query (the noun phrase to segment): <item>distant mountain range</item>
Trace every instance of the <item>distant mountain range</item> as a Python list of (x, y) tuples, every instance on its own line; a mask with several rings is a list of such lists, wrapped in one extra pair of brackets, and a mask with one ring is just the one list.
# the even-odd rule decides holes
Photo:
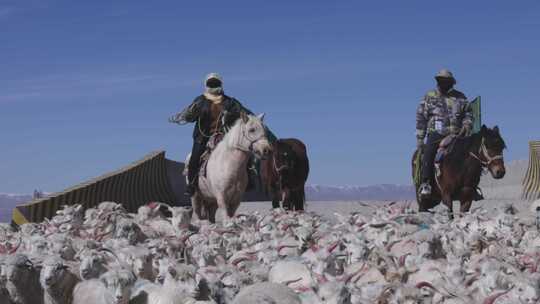
[(308, 201), (337, 201), (360, 200), (376, 200), (380, 201), (393, 200), (410, 200), (415, 198), (415, 191), (413, 186), (409, 185), (381, 184), (380, 185), (362, 186), (332, 186), (312, 185), (306, 186), (306, 197)]

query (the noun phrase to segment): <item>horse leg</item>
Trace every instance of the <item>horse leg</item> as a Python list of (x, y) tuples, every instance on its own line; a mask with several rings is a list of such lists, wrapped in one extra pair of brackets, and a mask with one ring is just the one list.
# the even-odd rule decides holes
[(461, 192), (460, 207), (461, 214), (462, 213), (469, 212), (469, 211), (471, 207), (474, 196), (475, 189), (471, 187), (464, 187)]
[(451, 195), (445, 193), (443, 194), (442, 195), (442, 200), (444, 204), (448, 207), (449, 211), (449, 219), (452, 220), (454, 219), (453, 206), (453, 201)]
[(225, 198), (223, 194), (219, 194), (216, 198), (217, 205), (217, 209), (214, 214), (214, 215), (216, 222), (220, 222), (224, 225), (230, 219), (229, 215), (227, 213), (227, 206)]
[(271, 190), (272, 204), (272, 208), (274, 209), (279, 208), (281, 207), (279, 195), (280, 191), (274, 188)]
[(212, 202), (207, 202), (207, 203), (205, 206), (206, 217), (205, 218), (209, 220), (211, 223), (215, 223), (216, 221), (216, 216), (215, 218), (217, 208), (217, 204)]
[(278, 198), (275, 197), (277, 196), (273, 196), (272, 199), (272, 207), (273, 209), (280, 208), (280, 202)]
[(290, 211), (294, 208), (293, 207), (291, 200), (291, 193), (289, 189), (286, 189), (282, 190), (283, 208), (288, 211)]
[(198, 220), (204, 219), (204, 215), (202, 213), (202, 203), (200, 197), (200, 195), (196, 193), (196, 194), (192, 196), (191, 201), (193, 211), (193, 215), (192, 219), (194, 222)]
[(303, 211), (304, 209), (304, 205), (305, 195), (303, 187), (302, 188), (294, 191), (295, 195), (294, 194), (295, 200), (295, 209), (298, 211)]
[(238, 198), (228, 204), (227, 207), (227, 215), (232, 218), (235, 214), (240, 204), (241, 198)]

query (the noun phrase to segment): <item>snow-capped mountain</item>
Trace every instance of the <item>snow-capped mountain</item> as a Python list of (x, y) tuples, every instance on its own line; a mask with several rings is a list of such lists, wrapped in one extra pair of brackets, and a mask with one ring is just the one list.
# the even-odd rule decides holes
[(327, 201), (350, 200), (410, 200), (415, 198), (414, 186), (408, 185), (381, 184), (380, 185), (362, 186), (332, 186), (312, 185), (306, 186), (306, 199), (309, 201)]

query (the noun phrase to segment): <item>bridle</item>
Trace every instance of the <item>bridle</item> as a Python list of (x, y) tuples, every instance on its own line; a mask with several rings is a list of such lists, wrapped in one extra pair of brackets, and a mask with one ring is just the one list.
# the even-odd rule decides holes
[[(497, 160), (501, 160), (503, 159), (503, 155), (501, 154), (491, 157), (489, 153), (485, 144), (485, 140), (482, 136), (482, 140), (478, 153), (478, 155), (472, 152), (469, 152), (470, 156), (474, 158), (479, 161), (483, 168), (484, 167), (488, 167), (492, 164), (491, 163)], [(482, 155), (484, 159), (484, 160), (481, 159)]]
[(245, 147), (238, 143), (235, 146), (235, 148), (244, 152), (250, 153), (254, 153), (253, 146), (258, 142), (265, 139), (265, 135), (258, 137), (260, 138), (254, 139), (249, 137), (249, 134), (246, 133), (246, 124), (242, 124), (241, 127), (242, 136), (241, 139), (246, 139), (249, 144), (248, 148), (246, 149)]
[(272, 157), (274, 169), (277, 173), (280, 173), (285, 170), (289, 169), (289, 166), (286, 164), (282, 165), (278, 167), (277, 164), (275, 155)]

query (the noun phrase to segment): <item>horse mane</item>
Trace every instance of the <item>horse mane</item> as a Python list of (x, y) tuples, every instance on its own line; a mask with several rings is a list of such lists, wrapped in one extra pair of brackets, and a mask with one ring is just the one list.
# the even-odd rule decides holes
[(467, 137), (458, 137), (453, 145), (452, 151), (447, 155), (445, 157), (445, 161), (451, 163), (452, 165), (456, 165), (461, 163), (469, 157), (469, 152), (477, 153), (480, 147), (482, 136), (479, 132)]
[(504, 140), (498, 131), (492, 129), (486, 128), (479, 132), (467, 137), (461, 138), (457, 138), (452, 150), (445, 158), (445, 160), (453, 164), (457, 164), (462, 162), (469, 157), (469, 152), (478, 153), (480, 146), (482, 143), (482, 137), (487, 142), (493, 147), (497, 149), (504, 150), (506, 147)]
[(230, 147), (235, 145), (235, 144), (239, 142), (241, 134), (242, 133), (235, 130), (239, 129), (242, 123), (242, 119), (238, 118), (230, 129), (225, 133), (223, 138), (219, 144), (218, 145), (224, 142)]

